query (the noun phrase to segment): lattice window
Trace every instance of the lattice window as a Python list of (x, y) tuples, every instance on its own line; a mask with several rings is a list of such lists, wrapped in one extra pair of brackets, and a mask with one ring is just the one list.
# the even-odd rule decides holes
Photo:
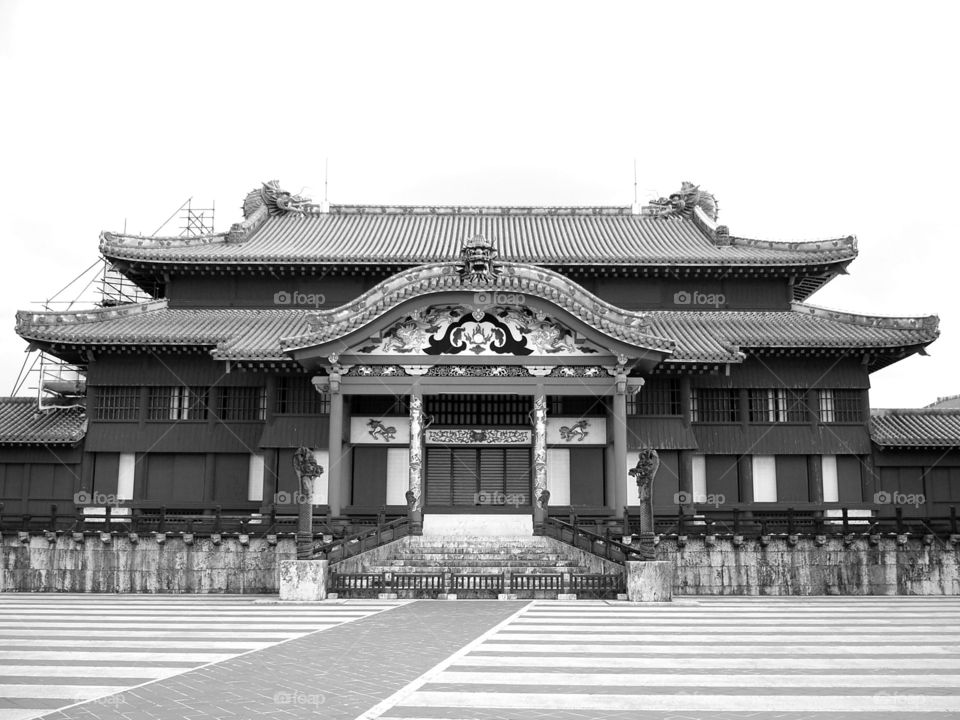
[(236, 387), (220, 387), (220, 393), (219, 412), (220, 420), (225, 422), (234, 421), (252, 421), (265, 419), (265, 389), (261, 387), (238, 386)]
[(137, 420), (139, 416), (140, 387), (112, 386), (102, 386), (97, 388), (96, 395), (96, 417), (100, 420), (123, 421)]
[(330, 410), (330, 394), (317, 392), (309, 376), (280, 376), (277, 380), (274, 410), (277, 414), (288, 415), (328, 415)]
[(377, 395), (353, 395), (351, 402), (352, 411), (354, 415), (370, 415), (379, 417), (386, 416), (409, 416), (409, 404), (407, 396)]
[(578, 417), (591, 416), (604, 416), (608, 410), (603, 397), (583, 396), (547, 396), (548, 406), (548, 415), (555, 416), (574, 416)]
[(434, 425), (469, 426), (529, 426), (529, 413), (532, 408), (531, 398), (527, 396), (485, 395), (433, 395), (425, 398), (425, 409), (428, 415), (432, 416)]
[(681, 416), (681, 396), (679, 380), (675, 378), (653, 378), (647, 380), (636, 395), (627, 396), (627, 414), (642, 416)]
[(820, 420), (825, 423), (863, 423), (862, 391), (857, 389), (822, 389), (818, 391)]
[(204, 387), (185, 387), (157, 386), (148, 388), (147, 420), (192, 420), (203, 421), (207, 419), (207, 404), (208, 390)]
[(806, 406), (806, 393), (802, 390), (780, 388), (776, 389), (752, 389), (748, 391), (749, 417), (750, 423), (802, 423), (807, 421)]
[(739, 413), (738, 390), (727, 388), (694, 388), (691, 397), (691, 414), (693, 422), (710, 423), (730, 423), (739, 422), (740, 418)]

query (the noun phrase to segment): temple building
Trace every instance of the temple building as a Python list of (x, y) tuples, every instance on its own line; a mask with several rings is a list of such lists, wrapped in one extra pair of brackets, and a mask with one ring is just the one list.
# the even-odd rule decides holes
[(99, 249), (106, 261), (153, 299), (63, 312), (18, 312), (16, 331), (31, 347), (79, 369), (71, 400), (49, 410), (43, 398), (0, 400), (0, 500), (3, 517), (70, 513), (108, 501), (169, 512), (226, 511), (257, 517), (292, 509), (299, 488), (291, 459), (298, 447), (310, 447), (323, 471), (313, 500), (327, 532), (340, 532), (377, 516), (422, 511), (424, 533), (487, 526), (508, 534), (532, 532), (534, 509), (616, 522), (639, 501), (631, 473), (644, 449), (656, 449), (660, 464), (652, 492), (657, 519), (722, 510), (799, 510), (838, 502), (870, 515), (882, 490), (919, 491), (926, 502), (909, 513), (941, 512), (960, 497), (960, 410), (884, 411), (870, 417), (870, 374), (923, 350), (938, 337), (938, 317), (878, 317), (819, 307), (810, 298), (857, 258), (856, 238), (786, 243), (741, 237), (718, 221), (716, 199), (692, 184), (645, 207), (397, 207), (317, 204), (285, 192), (273, 181), (248, 193), (241, 219), (226, 232), (200, 237), (149, 237), (103, 232)]

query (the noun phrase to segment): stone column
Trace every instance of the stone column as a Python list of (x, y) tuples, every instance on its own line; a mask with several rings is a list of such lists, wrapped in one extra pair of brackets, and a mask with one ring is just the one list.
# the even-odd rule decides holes
[(534, 534), (538, 535), (543, 534), (543, 528), (548, 510), (548, 495), (544, 495), (547, 491), (547, 484), (546, 467), (547, 463), (546, 432), (546, 419), (547, 409), (546, 396), (542, 386), (538, 386), (534, 396), (533, 421), (533, 495), (534, 519)]
[(406, 496), (408, 508), (408, 516), (411, 528), (411, 534), (421, 535), (423, 522), (422, 507), (423, 495), (422, 491), (423, 469), (424, 420), (423, 401), (421, 391), (417, 388), (412, 388), (409, 400), (410, 428), (409, 453), (409, 486)]
[(306, 447), (300, 447), (293, 455), (293, 466), (298, 479), (298, 494), (297, 498), (298, 509), (297, 554), (299, 559), (307, 559), (311, 557), (313, 552), (313, 514), (314, 484), (324, 471), (317, 463), (312, 451)]

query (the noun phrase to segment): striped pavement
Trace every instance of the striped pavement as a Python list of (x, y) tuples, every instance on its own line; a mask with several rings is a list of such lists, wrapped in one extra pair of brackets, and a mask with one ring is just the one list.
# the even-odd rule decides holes
[(960, 718), (960, 598), (892, 598), (817, 597), (811, 598), (681, 598), (668, 605), (634, 605), (625, 603), (536, 601), (361, 717), (387, 720), (438, 719), (457, 720), (674, 720), (750, 718), (754, 720), (832, 720), (836, 718)]
[(247, 596), (197, 596), (0, 594), (0, 720), (25, 720), (87, 700), (108, 706), (114, 693), (203, 666), (366, 617), (403, 603), (386, 601), (329, 601), (322, 604), (281, 604)]

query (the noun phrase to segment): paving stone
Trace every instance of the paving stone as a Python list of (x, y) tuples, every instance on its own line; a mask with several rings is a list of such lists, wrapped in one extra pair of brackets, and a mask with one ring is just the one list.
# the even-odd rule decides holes
[(47, 720), (133, 720), (236, 719), (298, 720), (306, 718), (329, 720), (351, 720), (397, 691), (527, 604), (523, 602), (475, 601), (467, 603), (439, 603), (420, 600), (344, 625), (315, 633), (118, 694), (111, 703), (103, 699), (44, 715)]

